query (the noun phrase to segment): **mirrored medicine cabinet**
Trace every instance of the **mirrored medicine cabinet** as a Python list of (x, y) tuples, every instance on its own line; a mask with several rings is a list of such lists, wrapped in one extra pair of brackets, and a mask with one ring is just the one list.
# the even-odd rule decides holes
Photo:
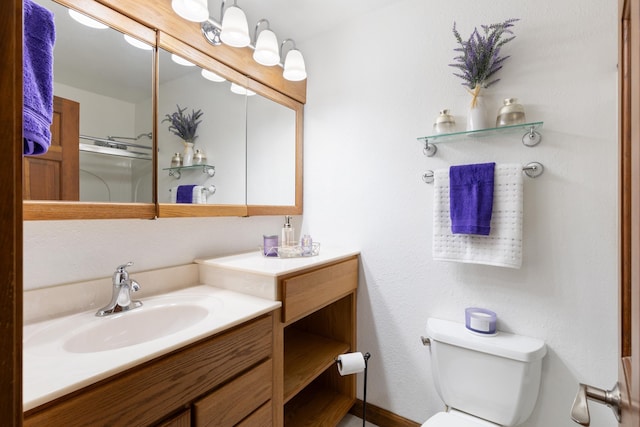
[[(55, 103), (51, 159), (24, 156), (24, 220), (231, 216), (297, 214), (302, 213), (302, 134), (303, 104), (246, 75), (251, 72), (238, 71), (213, 58), (209, 53), (186, 44), (182, 39), (194, 41), (196, 28), (178, 20), (173, 26), (165, 21), (181, 18), (163, 15), (163, 22), (156, 26), (147, 15), (155, 8), (168, 8), (169, 0), (137, 2), (131, 10), (142, 15), (132, 19), (100, 3), (77, 0), (34, 0), (54, 12), (57, 32), (54, 53), (54, 89)], [(204, 158), (197, 166), (176, 168), (171, 159), (184, 149), (183, 141), (169, 130), (165, 117), (179, 107), (187, 112), (201, 110), (202, 115), (194, 147)], [(206, 191), (199, 204), (176, 203), (176, 192), (179, 185), (198, 185)], [(100, 29), (83, 26), (69, 17), (67, 7), (81, 11), (108, 27)], [(162, 30), (164, 26), (186, 34), (171, 34)], [(116, 7), (126, 5), (130, 0), (113, 0)], [(220, 77), (217, 81), (205, 78), (204, 74)], [(41, 182), (52, 184), (43, 189)]]

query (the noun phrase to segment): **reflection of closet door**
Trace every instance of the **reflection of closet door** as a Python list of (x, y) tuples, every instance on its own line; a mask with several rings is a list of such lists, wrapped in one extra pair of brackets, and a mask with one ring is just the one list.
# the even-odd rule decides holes
[(52, 137), (51, 144), (46, 154), (37, 156), (24, 156), (23, 179), (23, 200), (66, 200), (79, 201), (79, 104), (74, 101), (54, 96), (53, 120), (51, 130)]

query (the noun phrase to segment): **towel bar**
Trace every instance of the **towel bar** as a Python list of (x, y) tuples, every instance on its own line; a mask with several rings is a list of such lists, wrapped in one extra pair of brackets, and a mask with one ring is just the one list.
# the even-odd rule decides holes
[[(541, 163), (537, 162), (531, 162), (523, 166), (522, 170), (528, 177), (532, 178), (536, 178), (540, 176), (544, 171), (544, 167)], [(422, 176), (423, 181), (428, 184), (433, 183), (434, 179), (434, 174), (433, 170), (427, 170)]]
[[(205, 193), (213, 194), (216, 192), (216, 188), (214, 185), (210, 185), (202, 188), (202, 192)], [(169, 192), (171, 192), (174, 190), (171, 188), (169, 188)]]

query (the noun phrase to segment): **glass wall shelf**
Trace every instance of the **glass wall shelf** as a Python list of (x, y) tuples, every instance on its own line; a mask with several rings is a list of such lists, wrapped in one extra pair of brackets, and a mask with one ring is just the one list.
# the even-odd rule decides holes
[(530, 147), (538, 145), (542, 138), (539, 132), (543, 126), (543, 122), (532, 122), (478, 130), (457, 132), (431, 135), (416, 138), (425, 145), (423, 151), (426, 156), (430, 157), (436, 154), (437, 150), (437, 144), (443, 142), (459, 141), (466, 137), (482, 137), (499, 134), (510, 133), (514, 133), (518, 131), (525, 131), (522, 140), (524, 145)]
[(180, 179), (182, 171), (188, 170), (200, 170), (205, 173), (212, 178), (215, 174), (215, 166), (211, 165), (203, 164), (198, 165), (184, 166), (165, 168), (162, 169), (169, 172), (169, 176), (172, 176), (177, 179)]

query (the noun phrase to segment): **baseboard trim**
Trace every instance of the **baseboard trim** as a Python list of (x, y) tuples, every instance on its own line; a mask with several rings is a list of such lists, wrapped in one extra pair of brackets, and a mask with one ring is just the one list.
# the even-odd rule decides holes
[[(366, 421), (381, 427), (420, 427), (421, 424), (405, 418), (377, 406), (367, 403), (366, 408)], [(349, 412), (353, 415), (362, 419), (363, 411), (363, 400), (357, 399)]]

